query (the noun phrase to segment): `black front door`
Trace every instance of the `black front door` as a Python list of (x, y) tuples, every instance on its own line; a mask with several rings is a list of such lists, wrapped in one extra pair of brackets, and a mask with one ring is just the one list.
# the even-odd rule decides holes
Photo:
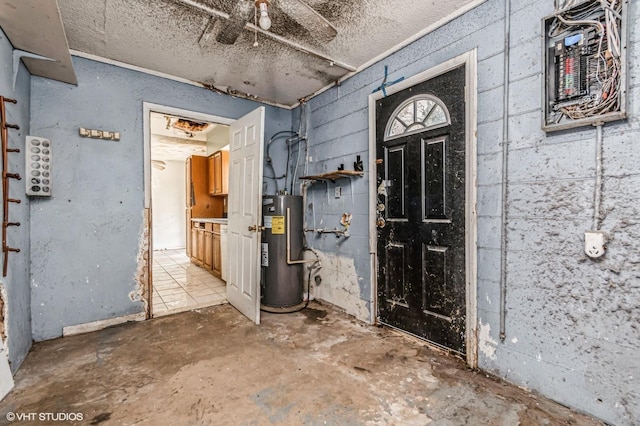
[(465, 353), (466, 286), (465, 235), (465, 67), (463, 66), (377, 101), (376, 109), (378, 208), (378, 310), (380, 322), (403, 330), (461, 354)]

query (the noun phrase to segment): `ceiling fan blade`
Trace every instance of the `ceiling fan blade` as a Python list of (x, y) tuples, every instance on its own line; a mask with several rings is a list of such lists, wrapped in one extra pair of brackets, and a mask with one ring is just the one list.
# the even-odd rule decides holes
[(219, 33), (216, 38), (217, 41), (221, 43), (230, 45), (235, 43), (246, 24), (254, 12), (255, 7), (253, 1), (242, 0), (238, 0), (233, 9), (228, 20)]
[(337, 34), (337, 30), (330, 22), (308, 5), (301, 0), (277, 0), (277, 4), (280, 9), (290, 17), (307, 29), (311, 35), (315, 38), (325, 42), (329, 42), (335, 38)]

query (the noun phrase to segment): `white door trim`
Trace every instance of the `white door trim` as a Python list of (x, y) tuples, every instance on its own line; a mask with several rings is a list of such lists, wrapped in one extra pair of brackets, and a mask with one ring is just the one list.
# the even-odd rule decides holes
[(234, 119), (203, 113), (153, 103), (143, 102), (143, 127), (144, 149), (144, 198), (145, 196), (144, 207), (147, 209), (151, 208), (151, 151), (150, 128), (150, 113), (153, 112), (180, 116), (191, 119), (205, 121), (213, 123), (229, 125), (236, 120)]
[[(462, 65), (466, 67), (465, 101), (466, 143), (466, 208), (465, 219), (466, 235), (466, 338), (467, 364), (473, 368), (477, 367), (477, 224), (477, 49), (474, 49), (400, 82), (386, 89), (387, 95), (393, 94), (445, 73)], [(372, 279), (371, 294), (370, 324), (377, 323), (377, 242), (376, 213), (377, 197), (376, 174), (376, 101), (384, 97), (383, 92), (379, 91), (369, 95), (368, 101), (369, 123), (369, 248), (371, 258), (370, 266)]]
[(8, 360), (8, 354), (2, 338), (0, 335), (0, 401), (13, 389), (14, 383), (13, 376), (11, 372)]

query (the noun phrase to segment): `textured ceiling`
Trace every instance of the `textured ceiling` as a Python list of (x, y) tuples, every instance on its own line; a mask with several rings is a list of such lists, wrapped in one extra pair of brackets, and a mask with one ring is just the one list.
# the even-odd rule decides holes
[[(219, 89), (234, 91), (289, 106), (350, 72), (343, 68), (258, 33), (258, 46), (254, 46), (254, 31), (245, 28), (233, 46), (217, 43), (216, 36), (225, 23), (224, 18), (214, 17), (204, 9), (230, 14), (236, 2), (246, 0), (58, 0), (70, 49), (214, 86)], [(399, 2), (392, 0), (309, 0), (305, 1), (335, 26), (339, 34), (327, 44), (313, 38), (307, 30), (280, 10), (276, 0), (271, 0), (270, 13), (273, 24), (271, 32), (343, 64), (357, 68), (435, 23), (455, 14), (457, 10), (476, 4), (479, 0), (408, 0)]]

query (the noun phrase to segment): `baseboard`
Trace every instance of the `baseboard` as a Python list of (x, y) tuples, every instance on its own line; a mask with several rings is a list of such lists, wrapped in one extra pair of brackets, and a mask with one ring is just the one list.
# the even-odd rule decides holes
[(63, 337), (64, 337), (87, 333), (100, 330), (112, 326), (133, 321), (143, 321), (147, 318), (144, 312), (139, 312), (141, 313), (132, 314), (114, 318), (87, 323), (64, 327), (63, 330)]

